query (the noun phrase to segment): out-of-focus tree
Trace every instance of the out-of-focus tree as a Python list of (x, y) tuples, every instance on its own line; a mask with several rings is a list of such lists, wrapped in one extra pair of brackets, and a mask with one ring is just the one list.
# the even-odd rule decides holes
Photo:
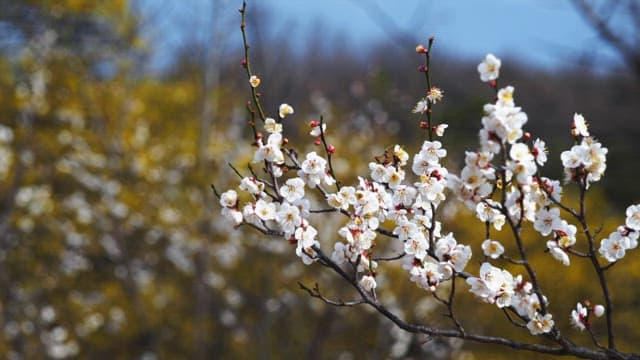
[(634, 73), (638, 81), (640, 81), (640, 3), (635, 0), (572, 0), (572, 3), (578, 12), (593, 29), (599, 37), (612, 47), (621, 57), (625, 63)]

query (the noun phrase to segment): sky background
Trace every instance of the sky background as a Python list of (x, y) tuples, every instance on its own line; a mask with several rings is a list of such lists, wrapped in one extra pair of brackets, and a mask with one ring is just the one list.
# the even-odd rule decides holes
[[(436, 36), (439, 48), (462, 59), (480, 61), (486, 53), (493, 53), (500, 57), (514, 58), (533, 67), (552, 70), (572, 66), (578, 58), (589, 58), (590, 62), (599, 64), (595, 71), (606, 71), (622, 64), (619, 58), (595, 33), (577, 13), (569, 0), (472, 0), (440, 1), (412, 0), (264, 0), (249, 2), (249, 12), (253, 4), (264, 6), (268, 35), (304, 48), (310, 33), (330, 41), (338, 38), (353, 48), (376, 42), (394, 43), (394, 39), (383, 28), (389, 28), (387, 19), (402, 32), (424, 41), (431, 35)], [(143, 10), (154, 19), (148, 35), (157, 44), (156, 63), (160, 67), (166, 65), (176, 47), (194, 37), (204, 39), (211, 34), (211, 20), (216, 18), (224, 42), (219, 44), (227, 47), (241, 42), (238, 30), (240, 0), (187, 0), (178, 2), (165, 0), (143, 0)], [(213, 2), (218, 4), (218, 10), (211, 9)]]

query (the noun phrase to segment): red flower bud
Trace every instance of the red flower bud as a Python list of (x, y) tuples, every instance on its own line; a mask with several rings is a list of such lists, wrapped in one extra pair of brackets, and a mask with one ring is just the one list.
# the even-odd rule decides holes
[(427, 70), (426, 66), (422, 65), (421, 64), (418, 68), (418, 71), (421, 72), (427, 72)]
[(317, 120), (313, 120), (309, 122), (309, 127), (313, 128), (314, 127), (319, 126), (319, 122)]
[(425, 129), (429, 128), (428, 127), (428, 123), (424, 121), (420, 122), (420, 128)]
[(531, 134), (529, 132), (525, 132), (523, 135), (523, 140), (526, 142), (530, 140), (531, 138)]
[(319, 137), (315, 139), (314, 144), (316, 145), (320, 145), (321, 143), (321, 137), (320, 139)]
[(336, 148), (332, 145), (328, 145), (327, 150), (329, 154), (334, 154), (336, 150)]

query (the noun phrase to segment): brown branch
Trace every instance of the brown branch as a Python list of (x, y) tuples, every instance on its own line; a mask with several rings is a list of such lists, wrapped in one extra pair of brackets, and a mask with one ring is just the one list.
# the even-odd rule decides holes
[(612, 350), (615, 349), (615, 339), (614, 335), (612, 314), (613, 310), (613, 306), (604, 270), (601, 266), (597, 258), (597, 252), (595, 244), (595, 238), (591, 235), (586, 218), (586, 208), (585, 199), (587, 187), (587, 176), (585, 175), (579, 180), (580, 192), (580, 207), (578, 219), (588, 240), (589, 248), (589, 254), (592, 265), (597, 274), (605, 302), (608, 340), (608, 348)]
[(327, 160), (330, 174), (334, 179), (337, 191), (340, 191), (340, 182), (335, 175), (334, 169), (332, 163), (332, 156), (333, 152), (329, 148), (328, 144), (327, 144), (323, 126), (325, 124), (324, 121), (323, 116), (320, 116), (320, 121), (319, 125), (320, 131), (320, 138), (324, 149), (327, 156)]
[[(244, 50), (244, 58), (243, 65), (245, 69), (247, 75), (247, 79), (250, 79), (254, 74), (252, 73), (250, 61), (249, 56), (249, 47), (247, 39), (245, 27), (246, 27), (246, 7), (247, 5), (246, 0), (243, 0), (243, 4), (240, 10), (241, 16), (241, 24), (240, 26), (242, 35)], [(255, 105), (257, 107), (260, 119), (264, 122), (266, 118), (265, 114), (258, 96), (257, 89), (250, 85), (252, 98)]]
[(372, 307), (382, 315), (404, 330), (412, 333), (423, 334), (432, 337), (463, 338), (474, 342), (498, 345), (512, 348), (512, 349), (529, 351), (563, 356), (570, 355), (581, 358), (605, 360), (613, 358), (635, 360), (640, 359), (640, 355), (624, 353), (613, 350), (595, 350), (575, 345), (569, 342), (565, 342), (562, 346), (555, 346), (522, 342), (501, 337), (476, 334), (463, 332), (458, 329), (444, 329), (431, 327), (424, 325), (410, 323), (403, 320), (396, 315), (378, 301), (366, 293), (358, 284), (356, 280), (352, 278), (339, 266), (328, 257), (318, 248), (314, 248), (318, 258), (322, 261), (323, 265), (330, 268), (335, 272), (354, 288), (360, 295), (364, 303)]
[(404, 252), (401, 253), (397, 255), (385, 257), (375, 257), (371, 260), (378, 261), (393, 261), (401, 259), (405, 256), (408, 255)]

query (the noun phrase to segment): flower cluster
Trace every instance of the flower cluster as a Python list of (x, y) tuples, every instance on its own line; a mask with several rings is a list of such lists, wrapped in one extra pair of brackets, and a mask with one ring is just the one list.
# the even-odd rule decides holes
[[(433, 140), (433, 135), (442, 136), (447, 124), (432, 124), (432, 106), (441, 100), (444, 91), (432, 86), (412, 111), (428, 118), (419, 124), (429, 135), (413, 158), (399, 145), (388, 148), (383, 156), (368, 164), (369, 177), (359, 177), (356, 186), (342, 186), (334, 177), (330, 160), (335, 148), (325, 143), (326, 124), (314, 120), (308, 124), (316, 145), (323, 145), (327, 158), (311, 151), (299, 162), (295, 151), (288, 149), (282, 135), (283, 117), (294, 113), (290, 105), (282, 104), (279, 109), (279, 120), (264, 118), (264, 128), (269, 134), (266, 143), (257, 135), (254, 162), (262, 162), (271, 182), (250, 177), (242, 178), (240, 189), (250, 194), (253, 200), (240, 207), (237, 193), (232, 189), (219, 196), (223, 214), (237, 225), (248, 224), (269, 235), (279, 235), (296, 245), (296, 253), (306, 265), (322, 258), (321, 264), (332, 263), (334, 267), (347, 266), (354, 271), (354, 285), (375, 296), (380, 260), (401, 260), (412, 282), (437, 296), (439, 285), (458, 276), (465, 278), (471, 292), (481, 300), (518, 315), (532, 335), (551, 333), (556, 327), (547, 301), (527, 260), (519, 233), (524, 222), (529, 222), (546, 241), (547, 252), (564, 265), (570, 266), (570, 254), (595, 257), (593, 249), (588, 256), (574, 250), (580, 232), (576, 226), (561, 218), (561, 210), (566, 210), (584, 227), (584, 217), (561, 203), (562, 188), (560, 182), (540, 175), (540, 169), (547, 161), (547, 150), (544, 140), (534, 139), (522, 128), (528, 121), (527, 114), (515, 104), (513, 86), (497, 88), (501, 60), (490, 54), (478, 67), (481, 79), (490, 83), (497, 96), (495, 102), (484, 105), (478, 150), (466, 152), (464, 166), (459, 175), (453, 174), (440, 162), (448, 155), (441, 142)], [(436, 218), (439, 207), (447, 198), (447, 188), (486, 225), (486, 235), (480, 247), (485, 257), (477, 277), (463, 272), (472, 255), (471, 247), (458, 242), (453, 233), (443, 233), (441, 224)], [(578, 183), (583, 191), (604, 174), (607, 149), (589, 135), (584, 117), (576, 114), (570, 131), (577, 144), (561, 155), (567, 179)], [(599, 253), (612, 263), (622, 258), (626, 250), (636, 248), (640, 230), (640, 204), (628, 207), (626, 223), (601, 242)], [(333, 243), (331, 257), (324, 257), (317, 228), (311, 225), (309, 217), (312, 212), (333, 212), (343, 214), (348, 220), (338, 229), (339, 241)], [(500, 231), (506, 225), (513, 230), (521, 261), (505, 254), (505, 245), (491, 238), (491, 230)], [(379, 234), (395, 239), (401, 254), (391, 258), (374, 257)], [(572, 325), (581, 329), (588, 325), (588, 310), (579, 303), (571, 316)], [(490, 263), (502, 259), (524, 266), (527, 274), (514, 276), (508, 271)], [(319, 194), (330, 208), (317, 211), (310, 211), (310, 190)], [(590, 310), (597, 316), (601, 316), (605, 308), (599, 304)], [(421, 45), (416, 51), (428, 55), (428, 50)], [(288, 177), (282, 186), (277, 185), (286, 172)], [(255, 87), (259, 82), (252, 78), (251, 85)], [(326, 190), (335, 184), (335, 192)]]
[(606, 238), (601, 241), (599, 251), (602, 256), (609, 262), (615, 262), (621, 259), (625, 256), (627, 250), (633, 249), (637, 247), (640, 227), (640, 205), (631, 205), (626, 210), (626, 218), (625, 225), (619, 227)]
[(597, 317), (601, 317), (605, 312), (605, 307), (601, 305), (597, 305), (591, 306), (589, 302), (585, 300), (585, 305), (579, 302), (576, 304), (576, 308), (571, 312), (570, 319), (571, 325), (577, 329), (582, 331), (591, 326), (591, 323), (589, 319), (589, 315), (593, 314)]
[[(509, 271), (495, 267), (486, 261), (481, 267), (479, 277), (469, 277), (466, 281), (471, 287), (470, 291), (485, 302), (494, 304), (499, 308), (512, 307), (521, 318), (529, 319), (527, 326), (532, 334), (534, 335), (550, 332), (554, 324), (551, 314), (543, 314), (540, 312), (541, 308), (539, 297), (533, 290), (532, 284), (523, 280), (521, 275), (514, 277)], [(546, 297), (543, 300), (546, 306)]]
[(604, 174), (606, 167), (606, 156), (608, 149), (604, 147), (600, 143), (590, 136), (587, 130), (587, 125), (582, 115), (575, 114), (572, 133), (580, 142), (561, 154), (561, 158), (567, 181), (585, 181), (587, 189), (591, 182), (599, 181)]

